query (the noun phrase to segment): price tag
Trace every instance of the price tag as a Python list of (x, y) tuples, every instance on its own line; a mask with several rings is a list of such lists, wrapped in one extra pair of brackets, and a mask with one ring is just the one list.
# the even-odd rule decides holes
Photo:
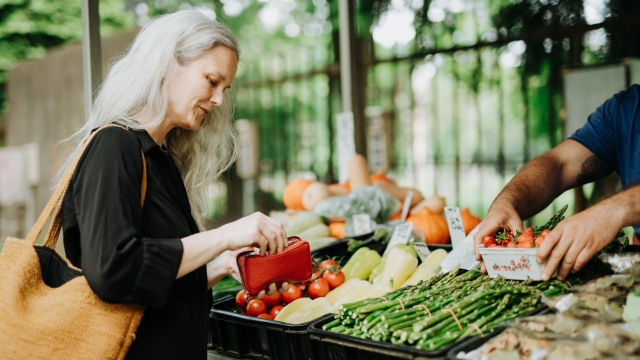
[(343, 183), (347, 181), (349, 176), (348, 173), (348, 163), (355, 153), (354, 128), (354, 121), (353, 112), (344, 112), (336, 115), (336, 140), (339, 157), (339, 182)]
[(414, 243), (413, 246), (414, 249), (418, 255), (421, 261), (422, 262), (423, 262), (428, 258), (431, 253), (430, 249), (428, 248), (427, 244), (423, 243)]
[(358, 214), (353, 216), (354, 232), (354, 236), (366, 234), (372, 232), (370, 218), (368, 214)]
[(459, 207), (445, 207), (445, 213), (452, 242), (452, 246), (455, 248), (466, 236), (462, 222), (460, 211)]
[(384, 254), (387, 254), (389, 250), (395, 246), (395, 245), (400, 244), (407, 244), (410, 237), (412, 233), (413, 227), (412, 222), (407, 222), (409, 223), (404, 223), (396, 226), (393, 233), (391, 238), (385, 250)]
[(401, 221), (404, 222), (409, 212), (410, 207), (412, 198), (413, 196), (413, 192), (409, 190), (405, 198), (401, 214)]

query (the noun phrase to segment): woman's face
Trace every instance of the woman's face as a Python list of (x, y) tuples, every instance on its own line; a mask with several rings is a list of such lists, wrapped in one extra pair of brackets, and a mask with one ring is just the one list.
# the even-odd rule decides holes
[(237, 56), (233, 51), (224, 46), (216, 46), (196, 60), (185, 66), (176, 65), (173, 69), (170, 83), (168, 87), (168, 107), (165, 119), (171, 127), (177, 127), (189, 130), (198, 130), (203, 120), (214, 108), (222, 105), (224, 97), (223, 93), (232, 86), (237, 68)]

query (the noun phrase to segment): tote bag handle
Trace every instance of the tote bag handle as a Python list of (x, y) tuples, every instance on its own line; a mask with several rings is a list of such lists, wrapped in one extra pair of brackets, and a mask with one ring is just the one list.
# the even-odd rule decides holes
[[(118, 127), (127, 130), (124, 126), (109, 124), (101, 127), (92, 133), (87, 139), (69, 167), (62, 180), (56, 189), (33, 227), (26, 238), (26, 241), (33, 245), (42, 232), (47, 222), (56, 208), (56, 211), (43, 245), (54, 250), (58, 240), (62, 225), (61, 211), (63, 199), (73, 176), (77, 164), (86, 148), (96, 134), (102, 130), (111, 127)], [(143, 169), (140, 205), (143, 206), (146, 194), (147, 182), (147, 178), (146, 163), (144, 155), (141, 149)]]

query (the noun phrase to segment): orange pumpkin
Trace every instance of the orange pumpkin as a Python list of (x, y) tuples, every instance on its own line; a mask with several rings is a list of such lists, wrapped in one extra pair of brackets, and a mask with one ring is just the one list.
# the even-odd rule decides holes
[(470, 212), (469, 208), (463, 208), (461, 211), (461, 216), (465, 233), (467, 236), (479, 223), (480, 225), (481, 220), (480, 218), (470, 213)]
[(285, 206), (289, 209), (296, 210), (305, 210), (302, 201), (303, 195), (308, 186), (314, 183), (316, 181), (304, 179), (296, 179), (287, 184), (284, 190), (283, 197), (283, 202)]
[(395, 184), (397, 183), (393, 180), (388, 178), (384, 172), (381, 171), (370, 175), (370, 181), (373, 183), (377, 181), (385, 181)]
[(345, 229), (345, 222), (333, 222), (329, 224), (330, 236), (339, 239), (344, 239), (345, 237), (344, 233)]
[(431, 244), (445, 244), (450, 242), (450, 235), (446, 219), (440, 215), (432, 212), (427, 208), (425, 208), (416, 214), (410, 216), (405, 220), (408, 222), (412, 222), (414, 226), (420, 229), (424, 234), (426, 243)]

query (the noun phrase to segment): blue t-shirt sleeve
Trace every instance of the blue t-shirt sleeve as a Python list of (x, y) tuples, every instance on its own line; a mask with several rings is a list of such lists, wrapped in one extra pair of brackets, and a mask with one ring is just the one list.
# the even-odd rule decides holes
[(609, 99), (592, 113), (583, 127), (579, 129), (572, 135), (568, 138), (578, 142), (587, 148), (595, 155), (617, 171), (618, 169), (616, 151), (616, 132), (618, 103), (621, 96), (624, 92), (620, 92)]

